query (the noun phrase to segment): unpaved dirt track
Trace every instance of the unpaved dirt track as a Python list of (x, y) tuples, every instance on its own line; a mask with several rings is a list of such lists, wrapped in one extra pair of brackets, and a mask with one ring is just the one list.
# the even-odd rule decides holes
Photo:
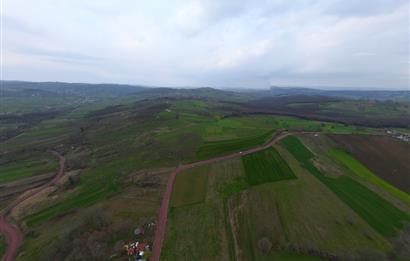
[(153, 252), (150, 260), (155, 261), (159, 261), (160, 259), (161, 251), (165, 235), (166, 226), (169, 203), (173, 185), (175, 178), (177, 174), (183, 171), (191, 168), (208, 164), (238, 157), (260, 151), (270, 147), (277, 142), (287, 136), (291, 135), (296, 133), (284, 133), (280, 134), (274, 134), (270, 141), (266, 144), (258, 147), (241, 152), (235, 153), (206, 160), (196, 162), (180, 166), (173, 171), (170, 175), (168, 179), (165, 191), (163, 197), (156, 226), (155, 236), (153, 244)]
[(50, 152), (59, 158), (59, 170), (50, 181), (37, 188), (33, 190), (27, 194), (18, 198), (9, 204), (0, 214), (0, 231), (4, 236), (6, 241), (7, 247), (5, 254), (3, 256), (2, 261), (13, 261), (17, 253), (19, 247), (22, 241), (23, 235), (17, 226), (11, 223), (7, 219), (7, 215), (19, 204), (25, 200), (33, 196), (41, 191), (47, 187), (54, 184), (57, 181), (64, 175), (65, 162), (65, 158), (57, 152), (54, 151)]

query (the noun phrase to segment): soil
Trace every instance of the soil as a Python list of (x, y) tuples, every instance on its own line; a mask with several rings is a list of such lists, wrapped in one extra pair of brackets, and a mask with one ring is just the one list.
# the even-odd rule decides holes
[(410, 193), (410, 144), (392, 137), (379, 135), (338, 135), (332, 134), (328, 136), (345, 150), (351, 154), (376, 175), (405, 192)]

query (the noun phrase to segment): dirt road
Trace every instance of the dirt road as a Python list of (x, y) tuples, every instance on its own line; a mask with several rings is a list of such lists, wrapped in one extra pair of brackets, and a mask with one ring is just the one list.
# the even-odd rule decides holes
[(13, 261), (17, 253), (18, 249), (22, 241), (23, 235), (18, 227), (7, 220), (7, 216), (16, 206), (25, 200), (33, 196), (41, 191), (47, 187), (54, 184), (57, 181), (64, 175), (65, 162), (65, 158), (57, 152), (54, 151), (50, 152), (59, 158), (59, 169), (54, 176), (50, 181), (22, 196), (18, 198), (9, 204), (0, 214), (0, 231), (4, 236), (6, 241), (7, 247), (6, 251), (1, 261)]
[(152, 256), (149, 260), (156, 261), (160, 260), (161, 251), (165, 235), (166, 226), (169, 203), (173, 185), (176, 175), (184, 170), (199, 166), (234, 158), (249, 154), (271, 147), (272, 145), (285, 137), (295, 133), (282, 133), (280, 134), (275, 134), (272, 138), (267, 144), (251, 149), (241, 152), (231, 154), (210, 159), (196, 162), (180, 166), (173, 171), (169, 177), (167, 182), (159, 212), (159, 216), (157, 221), (154, 241), (153, 244), (153, 251)]

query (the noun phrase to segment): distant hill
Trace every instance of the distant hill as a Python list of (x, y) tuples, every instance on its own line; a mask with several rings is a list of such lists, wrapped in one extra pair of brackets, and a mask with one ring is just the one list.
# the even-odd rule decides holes
[(282, 95), (307, 95), (335, 97), (353, 99), (378, 100), (409, 101), (410, 95), (410, 91), (400, 90), (388, 91), (390, 90), (324, 90), (311, 88), (297, 87), (280, 87), (272, 86), (269, 91), (264, 91), (265, 95), (271, 95), (275, 96)]
[(227, 89), (223, 90), (206, 87), (198, 88), (160, 87), (151, 87), (138, 85), (116, 84), (98, 84), (76, 83), (54, 82), (36, 82), (14, 81), (1, 81), (2, 93), (2, 97), (19, 97), (38, 96), (45, 97), (66, 95), (82, 97), (103, 98), (110, 98), (131, 95), (136, 95), (147, 98), (173, 97), (184, 98), (215, 98), (221, 100), (230, 100), (241, 101), (260, 97), (273, 96), (321, 96), (338, 98), (372, 100), (386, 101), (388, 100), (406, 102), (410, 102), (410, 91), (368, 90), (325, 90), (312, 88), (298, 87), (281, 87), (273, 86), (268, 90)]
[(239, 92), (236, 92), (205, 87), (198, 88), (158, 87), (151, 87), (134, 85), (116, 84), (98, 84), (76, 83), (52, 82), (36, 82), (14, 81), (2, 81), (2, 93), (3, 97), (17, 98), (32, 97), (70, 96), (93, 98), (112, 98), (132, 95), (136, 95), (141, 99), (170, 98), (190, 98), (211, 99), (224, 100), (239, 101), (248, 99), (249, 95), (245, 95)]
[(38, 95), (40, 96), (45, 95), (49, 96), (52, 94), (56, 95), (57, 94), (72, 95), (86, 97), (113, 97), (126, 95), (141, 92), (150, 88), (147, 87), (117, 84), (97, 84), (75, 83), (53, 82), (36, 82), (14, 81), (1, 81), (2, 87), (3, 95), (12, 96), (25, 96), (26, 93), (29, 96)]

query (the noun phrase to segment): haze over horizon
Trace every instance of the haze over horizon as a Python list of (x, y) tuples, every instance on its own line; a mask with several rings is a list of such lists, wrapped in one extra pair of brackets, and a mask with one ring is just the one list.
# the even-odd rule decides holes
[(340, 0), (254, 1), (247, 0), (229, 1), (204, 0), (200, 1), (164, 1), (156, 0), (145, 2), (102, 0), (96, 1), (64, 0), (60, 1), (44, 0), (29, 2), (18, 0), (4, 0), (2, 4), (2, 79), (9, 80), (136, 84), (154, 86), (192, 86), (266, 88), (272, 85), (282, 86), (333, 87), (372, 89), (409, 89), (409, 3), (405, 0), (390, 1), (382, 0), (344, 1)]

